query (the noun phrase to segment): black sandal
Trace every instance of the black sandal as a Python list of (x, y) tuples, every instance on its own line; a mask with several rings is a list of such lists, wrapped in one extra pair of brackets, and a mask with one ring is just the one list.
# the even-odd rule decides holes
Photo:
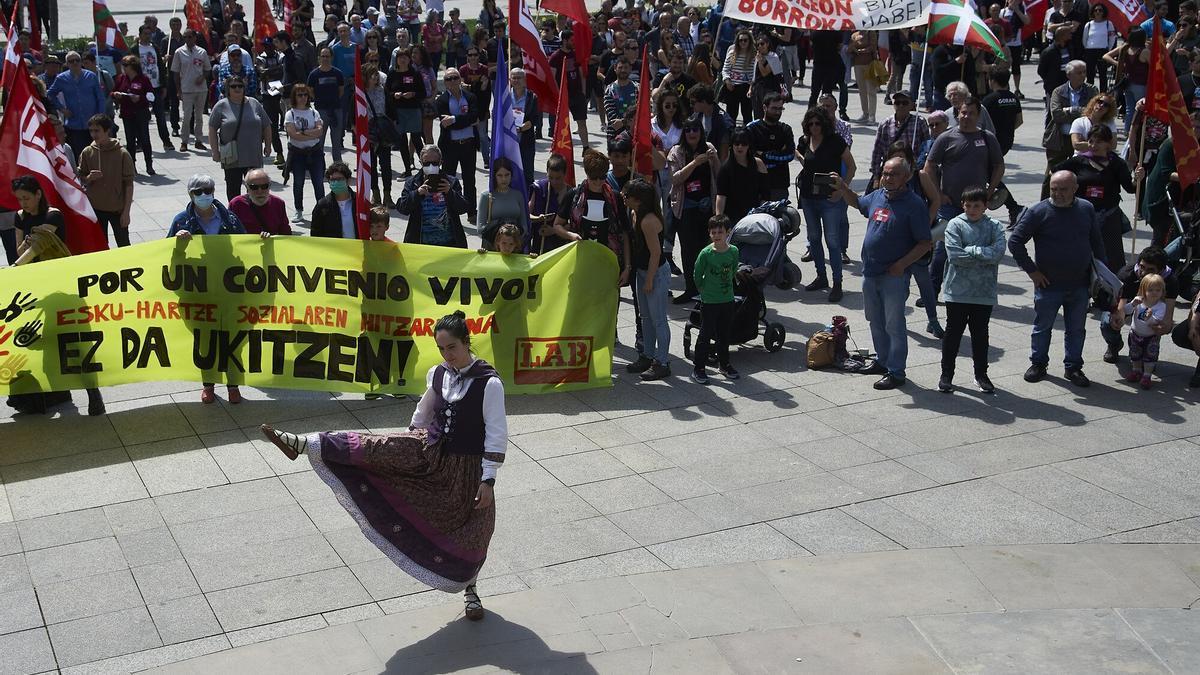
[(466, 589), (464, 593), (465, 609), (465, 615), (468, 620), (477, 621), (484, 619), (484, 610), (476, 589), (476, 584), (471, 584)]
[(290, 442), (284, 438), (282, 434), (274, 429), (271, 425), (265, 424), (261, 424), (260, 429), (265, 437), (269, 441), (282, 451), (289, 460), (295, 461), (302, 452), (306, 449), (307, 439), (291, 434), (286, 434), (296, 440)]

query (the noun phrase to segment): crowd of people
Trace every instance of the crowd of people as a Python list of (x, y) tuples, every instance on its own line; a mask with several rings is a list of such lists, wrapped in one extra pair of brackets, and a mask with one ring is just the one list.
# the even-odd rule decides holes
[[(108, 49), (58, 55), (25, 49), (36, 82), (101, 224), (119, 246), (127, 246), (138, 166), (152, 177), (155, 154), (199, 152), (221, 167), (225, 201), (212, 174), (197, 173), (186, 184), (187, 203), (166, 233), (181, 240), (230, 234), (357, 239), (357, 202), (348, 160), (355, 67), (359, 62), (372, 124), (370, 239), (383, 242), (394, 217), (406, 218), (403, 242), (462, 248), (476, 235), (484, 255), (539, 255), (574, 240), (607, 245), (619, 262), (617, 279), (587, 281), (631, 288), (635, 301), (637, 358), (625, 367), (645, 381), (671, 377), (670, 304), (698, 304), (701, 323), (690, 379), (707, 385), (711, 363), (723, 379), (738, 379), (729, 351), (742, 260), (730, 230), (762, 203), (791, 198), (802, 213), (813, 276), (801, 296), (842, 303), (847, 266), (858, 265), (879, 390), (904, 386), (908, 353), (907, 302), (914, 279), (929, 333), (941, 340), (940, 391), (951, 392), (962, 338), (969, 329), (974, 383), (990, 394), (988, 324), (999, 299), (999, 267), (1008, 254), (1034, 285), (1029, 383), (1047, 376), (1052, 326), (1061, 312), (1065, 328), (1065, 379), (1082, 388), (1087, 314), (1096, 309), (1109, 364), (1128, 346), (1126, 381), (1151, 388), (1165, 334), (1187, 352), (1200, 353), (1200, 303), (1176, 324), (1175, 301), (1196, 292), (1196, 271), (1178, 249), (1199, 244), (1177, 205), (1195, 204), (1194, 186), (1180, 185), (1168, 126), (1144, 114), (1151, 24), (1119, 34), (1100, 3), (1058, 0), (1028, 38), (1022, 1), (978, 2), (978, 11), (1004, 47), (1000, 52), (926, 43), (922, 31), (806, 31), (723, 20), (721, 8), (605, 1), (588, 26), (594, 37), (589, 55), (575, 53), (574, 27), (562, 17), (542, 19), (540, 40), (568, 102), (582, 150), (582, 180), (572, 186), (573, 166), (558, 154), (535, 168), (533, 158), (555, 123), (532, 90), (520, 51), (498, 64), (507, 18), (488, 0), (473, 27), (439, 1), (401, 0), (368, 7), (327, 0), (315, 35), (312, 4), (302, 1), (289, 30), (252, 44), (239, 3), (212, 2), (204, 36), (171, 19), (168, 34), (148, 15), (125, 55)], [(485, 616), (476, 584), (495, 527), (494, 487), (507, 442), (503, 384), (493, 366), (475, 356), (462, 311), (439, 319), (433, 334), (443, 362), (431, 369), (408, 431), (388, 435), (336, 432), (301, 435), (262, 425), (264, 436), (292, 461), (304, 454), (375, 545), (408, 574), (435, 588), (462, 594), (468, 620)], [(65, 256), (65, 222), (32, 175), (11, 184), (20, 208), (0, 228), (10, 265)], [(1020, 67), (1035, 56), (1043, 97), (1044, 182), (1042, 200), (1022, 207), (1005, 186), (1005, 160), (1025, 119)], [(1200, 128), (1200, 37), (1194, 0), (1183, 0), (1176, 23), (1165, 4), (1155, 7), (1194, 127)], [(488, 135), (493, 82), (501, 67), (509, 73), (525, 186), (509, 157), (491, 157)], [(633, 126), (643, 64), (653, 78), (651, 173), (635, 172)], [(1136, 194), (1152, 229), (1151, 244), (1127, 261), (1122, 194)], [(70, 398), (67, 392), (10, 396), (10, 407), (37, 414)], [(851, 207), (867, 221), (858, 263), (849, 252)], [(797, 134), (781, 117), (807, 85), (808, 105)], [(1115, 271), (1120, 287), (1097, 293), (1091, 282), (1095, 261)], [(855, 129), (875, 136), (865, 167), (854, 159)], [(292, 183), (292, 209), (270, 190), (276, 179)], [(105, 413), (100, 390), (89, 388), (89, 415)], [(848, 118), (848, 90), (857, 90), (861, 116)], [(203, 384), (201, 402), (216, 401), (215, 383)], [(481, 166), (491, 179), (487, 191), (475, 186)], [(155, 119), (161, 148), (152, 148), (150, 120)], [(229, 385), (229, 403), (241, 401), (237, 386)], [(1200, 363), (1189, 386), (1200, 387)], [(404, 171), (392, 168), (397, 149)]]
[[(1097, 303), (1107, 303), (1104, 361), (1118, 360), (1121, 326), (1132, 321), (1131, 356), (1139, 385), (1149, 386), (1159, 337), (1171, 333), (1184, 349), (1200, 349), (1196, 311), (1177, 325), (1173, 310), (1180, 289), (1179, 226), (1170, 207), (1192, 198), (1192, 186), (1180, 186), (1167, 126), (1141, 112), (1149, 68), (1148, 23), (1120, 34), (1101, 5), (1082, 0), (1054, 0), (1043, 25), (1030, 32), (1020, 0), (977, 4), (1003, 50), (927, 44), (924, 30), (810, 31), (725, 20), (722, 8), (605, 0), (590, 20), (591, 53), (578, 55), (572, 20), (554, 13), (539, 19), (543, 49), (564, 91), (582, 155), (583, 180), (570, 185), (571, 166), (559, 155), (534, 167), (536, 149), (547, 146), (555, 118), (527, 85), (526, 57), (519, 48), (498, 64), (508, 17), (490, 0), (471, 24), (440, 2), (324, 3), (324, 22), (314, 25), (312, 3), (301, 2), (287, 30), (253, 43), (240, 3), (211, 2), (203, 35), (170, 18), (165, 32), (151, 15), (130, 34), (128, 54), (107, 48), (65, 53), (23, 51), (102, 224), (118, 246), (129, 245), (130, 210), (139, 171), (154, 176), (154, 157), (195, 151), (212, 158), (226, 199), (215, 196), (217, 179), (200, 173), (187, 182), (187, 205), (169, 228), (180, 236), (245, 233), (355, 238), (357, 204), (351, 167), (355, 63), (360, 64), (371, 121), (373, 180), (370, 201), (381, 239), (391, 218), (405, 219), (403, 242), (464, 248), (473, 234), (491, 251), (503, 229), (506, 250), (537, 255), (582, 238), (606, 244), (621, 263), (617, 286), (629, 286), (635, 301), (638, 357), (626, 368), (647, 381), (671, 376), (669, 304), (700, 304), (708, 323), (726, 323), (737, 283), (737, 251), (722, 236), (763, 201), (790, 198), (802, 213), (812, 274), (801, 298), (843, 303), (846, 267), (858, 265), (882, 390), (904, 385), (907, 345), (904, 311), (914, 278), (928, 333), (943, 341), (942, 389), (953, 388), (954, 356), (970, 327), (976, 383), (989, 392), (987, 329), (1001, 260), (1007, 252), (1034, 282), (1035, 314), (1028, 381), (1045, 377), (1051, 326), (1061, 311), (1066, 325), (1065, 378), (1082, 387), (1086, 314)], [(1042, 139), (1046, 155), (1042, 201), (1022, 207), (1005, 184), (1005, 159), (1027, 114), (1020, 67), (1031, 61), (1043, 90)], [(1155, 8), (1194, 123), (1200, 128), (1200, 41), (1194, 0), (1183, 0), (1175, 20), (1166, 4)], [(509, 158), (489, 156), (492, 86), (501, 67), (508, 72), (523, 167), (524, 191)], [(634, 171), (632, 132), (643, 64), (652, 77), (652, 173)], [(1131, 229), (1121, 195), (1137, 193), (1152, 230), (1151, 246), (1129, 262), (1123, 236)], [(1094, 257), (1124, 282), (1122, 297), (1095, 297), (1088, 289)], [(697, 354), (718, 353), (723, 376), (738, 377), (728, 357), (728, 332), (709, 325)], [(867, 219), (860, 261), (849, 250), (851, 206)], [(807, 86), (807, 108), (798, 131), (781, 119)], [(1165, 281), (1162, 303), (1149, 303), (1138, 283), (1155, 274)], [(853, 153), (856, 132), (875, 135), (868, 160)], [(0, 225), (10, 264), (20, 254), (17, 236)], [(846, 108), (849, 89), (857, 90), (860, 116), (852, 120)], [(270, 187), (291, 182), (291, 208)], [(694, 381), (708, 382), (704, 359), (690, 368)], [(150, 121), (154, 119), (161, 148), (152, 148)], [(481, 170), (489, 177), (488, 190), (476, 185)], [(987, 214), (1006, 208), (1003, 222)]]

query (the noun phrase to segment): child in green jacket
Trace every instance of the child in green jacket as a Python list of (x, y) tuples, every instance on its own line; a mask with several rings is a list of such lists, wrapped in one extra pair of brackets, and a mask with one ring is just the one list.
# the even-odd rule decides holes
[(702, 320), (697, 344), (694, 353), (694, 369), (690, 379), (700, 384), (708, 384), (708, 377), (705, 366), (709, 355), (710, 341), (714, 344), (718, 359), (720, 373), (729, 380), (739, 379), (739, 373), (729, 362), (729, 343), (734, 313), (734, 278), (739, 265), (738, 249), (728, 242), (731, 226), (729, 218), (724, 215), (714, 215), (709, 220), (708, 233), (712, 243), (700, 252), (696, 261), (693, 274), (701, 299), (700, 311)]

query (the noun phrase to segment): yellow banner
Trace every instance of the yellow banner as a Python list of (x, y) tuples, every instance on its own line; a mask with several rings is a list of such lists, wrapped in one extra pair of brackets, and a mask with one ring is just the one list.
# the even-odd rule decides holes
[(510, 393), (533, 393), (610, 386), (617, 300), (617, 262), (609, 249), (590, 241), (567, 246), (539, 258), (416, 245), (322, 239), (241, 235), (173, 239), (0, 270), (0, 394), (66, 390), (158, 380), (179, 380), (340, 392), (423, 393), (427, 370), (441, 361), (432, 332), (439, 317), (460, 309), (466, 313), (475, 354), (496, 366)]

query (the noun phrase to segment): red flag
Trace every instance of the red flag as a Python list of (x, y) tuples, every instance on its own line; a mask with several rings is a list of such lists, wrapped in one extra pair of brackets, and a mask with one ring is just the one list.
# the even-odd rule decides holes
[(292, 34), (293, 26), (293, 19), (296, 8), (295, 6), (296, 0), (284, 0), (283, 9), (283, 19), (286, 32), (290, 35)]
[(269, 0), (255, 0), (255, 24), (253, 38), (253, 52), (257, 54), (262, 52), (265, 39), (273, 37), (277, 33), (278, 29)]
[[(566, 178), (568, 185), (575, 185), (575, 176), (572, 140), (570, 126), (569, 97), (565, 95), (559, 97), (555, 120), (551, 153), (561, 155), (567, 161)], [(568, 71), (564, 68), (561, 77), (560, 91), (566, 92)]]
[(1130, 29), (1135, 26), (1139, 26), (1151, 16), (1150, 10), (1139, 0), (1100, 0), (1097, 4), (1102, 4), (1106, 6), (1108, 18), (1122, 36), (1127, 36)]
[(372, 147), (368, 139), (369, 119), (368, 107), (363, 79), (361, 58), (362, 50), (356, 50), (355, 75), (355, 139), (357, 159), (356, 174), (357, 174), (356, 219), (358, 238), (362, 240), (369, 239), (369, 212), (371, 207), (370, 196), (372, 185)]
[(16, 17), (19, 3), (14, 3), (12, 19), (6, 27), (7, 41), (2, 73), (0, 73), (0, 88), (6, 91), (11, 90), (11, 83), (16, 73), (16, 68), (21, 60)]
[(1156, 17), (1154, 21), (1146, 96), (1144, 110), (1145, 114), (1170, 125), (1177, 171), (1182, 187), (1190, 186), (1200, 180), (1200, 145), (1178, 82), (1173, 65), (1166, 54), (1161, 34), (1161, 19)]
[(643, 45), (641, 63), (639, 90), (632, 134), (633, 155), (635, 159), (635, 171), (643, 176), (650, 177), (654, 172), (652, 153), (653, 149), (653, 142), (651, 125), (652, 113), (652, 89), (650, 77), (647, 47)]
[(0, 122), (0, 206), (14, 210), (19, 207), (10, 185), (11, 180), (19, 176), (32, 174), (39, 182), (50, 205), (63, 213), (67, 232), (66, 244), (75, 255), (108, 249), (107, 238), (100, 228), (90, 202), (74, 175), (73, 158), (63, 152), (41, 101), (33, 91), (25, 65), (22, 59), (17, 64), (5, 114)]
[(118, 27), (117, 23), (106, 4), (106, 0), (93, 0), (92, 5), (93, 10), (94, 30), (98, 51), (107, 48), (114, 48), (123, 52), (129, 52), (127, 44)]
[(585, 83), (588, 75), (588, 60), (591, 54), (592, 42), (592, 35), (590, 27), (590, 16), (583, 0), (546, 0), (540, 5), (543, 8), (571, 18), (575, 22), (572, 28), (576, 60), (580, 67)]
[(206, 50), (211, 52), (212, 47), (209, 43), (209, 32), (205, 21), (206, 17), (204, 8), (201, 4), (200, 0), (186, 0), (185, 5), (185, 14), (187, 22), (187, 27), (191, 29), (196, 33), (199, 44), (203, 46)]
[(558, 104), (558, 91), (551, 67), (545, 54), (536, 25), (528, 10), (524, 0), (509, 0), (509, 16), (514, 18), (509, 28), (512, 41), (524, 52), (523, 62), (527, 77), (527, 87), (537, 95), (541, 109), (546, 110), (556, 108)]
[[(30, 39), (30, 46), (32, 49), (40, 52), (43, 48), (40, 22), (36, 10), (36, 1), (30, 0), (27, 3), (29, 21)], [(18, 0), (17, 4), (20, 4)]]
[(1048, 5), (1048, 0), (1023, 0), (1023, 11), (1025, 12), (1027, 19), (1020, 28), (1020, 36), (1022, 41), (1028, 40), (1029, 38), (1045, 29), (1045, 17)]

